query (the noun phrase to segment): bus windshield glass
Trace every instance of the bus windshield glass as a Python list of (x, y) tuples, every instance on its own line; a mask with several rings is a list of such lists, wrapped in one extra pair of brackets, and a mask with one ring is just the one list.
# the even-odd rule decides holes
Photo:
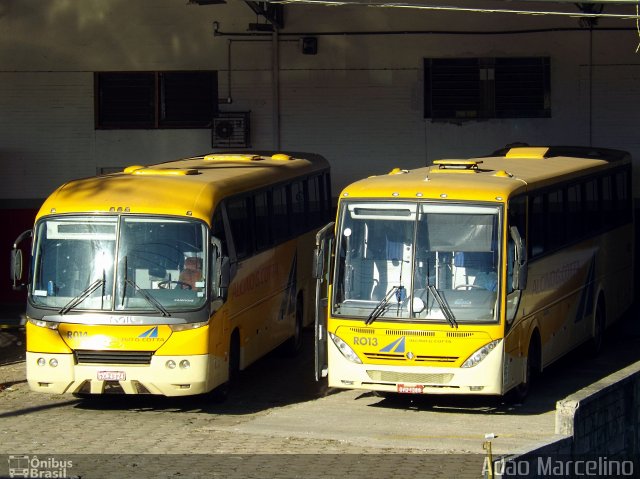
[(333, 311), (334, 316), (362, 319), (367, 325), (379, 318), (386, 320), (447, 322), (454, 327), (460, 322), (489, 322), (497, 320), (498, 270), (500, 235), (500, 208), (494, 206), (438, 203), (434, 202), (345, 202), (341, 206), (339, 229), (337, 235), (338, 249), (335, 273)]
[(37, 224), (33, 272), (34, 276), (29, 297), (35, 307), (52, 308), (63, 314), (77, 310), (93, 310), (147, 312), (167, 316), (171, 311), (192, 310), (204, 306), (206, 299), (206, 227), (198, 221), (136, 216), (65, 216), (45, 218)]

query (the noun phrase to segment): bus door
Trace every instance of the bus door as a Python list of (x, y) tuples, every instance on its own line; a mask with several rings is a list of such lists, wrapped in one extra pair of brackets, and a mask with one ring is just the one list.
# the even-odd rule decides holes
[(316, 236), (316, 245), (314, 253), (313, 276), (316, 280), (315, 311), (315, 323), (314, 327), (315, 335), (315, 378), (317, 382), (322, 378), (327, 376), (328, 371), (327, 358), (327, 348), (328, 286), (330, 274), (332, 253), (335, 235), (334, 230), (334, 222), (331, 222), (321, 229)]

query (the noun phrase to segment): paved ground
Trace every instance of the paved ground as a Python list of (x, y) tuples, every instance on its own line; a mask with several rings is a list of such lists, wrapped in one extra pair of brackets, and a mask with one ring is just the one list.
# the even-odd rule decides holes
[(305, 332), (305, 353), (293, 360), (273, 354), (245, 370), (227, 402), (218, 405), (205, 398), (177, 399), (145, 397), (111, 397), (97, 401), (81, 401), (69, 396), (54, 396), (29, 391), (24, 375), (24, 340), (19, 326), (0, 330), (0, 478), (25, 457), (46, 474), (67, 461), (66, 477), (260, 477), (364, 477), (371, 478), (397, 476), (482, 478), (484, 433), (493, 433), (498, 436), (492, 443), (494, 454), (517, 452), (553, 438), (555, 401), (640, 358), (640, 323), (633, 314), (609, 335), (604, 355), (594, 360), (578, 352), (547, 370), (526, 404), (515, 405), (488, 400), (447, 397), (404, 397), (393, 400), (380, 398), (366, 391), (329, 390), (313, 381), (311, 333)]

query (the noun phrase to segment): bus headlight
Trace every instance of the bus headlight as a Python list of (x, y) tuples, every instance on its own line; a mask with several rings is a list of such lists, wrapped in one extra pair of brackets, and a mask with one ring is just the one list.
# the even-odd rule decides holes
[(46, 328), (53, 330), (57, 330), (59, 325), (59, 323), (58, 322), (54, 322), (30, 318), (29, 317), (28, 322), (36, 326)]
[(334, 343), (338, 348), (345, 358), (352, 362), (359, 364), (363, 364), (361, 360), (349, 345), (337, 336), (331, 333), (328, 334)]
[(169, 324), (169, 326), (172, 331), (172, 332), (176, 332), (188, 330), (195, 329), (202, 327), (208, 324), (208, 320), (203, 322), (190, 323), (174, 324)]
[(473, 367), (483, 360), (496, 346), (500, 340), (495, 340), (483, 346), (471, 355), (461, 366), (461, 368), (469, 368)]

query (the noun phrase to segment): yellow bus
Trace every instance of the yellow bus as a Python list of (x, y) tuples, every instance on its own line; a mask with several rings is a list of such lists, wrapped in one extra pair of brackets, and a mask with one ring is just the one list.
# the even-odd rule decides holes
[(311, 263), (317, 229), (331, 218), (330, 167), (322, 156), (304, 153), (245, 152), (241, 153), (217, 153), (147, 166), (129, 166), (122, 172), (68, 182), (57, 189), (44, 202), (36, 218), (33, 232), (24, 232), (13, 247), (12, 274), (16, 288), (22, 280), (22, 256), (20, 242), (32, 236), (31, 265), (28, 284), (26, 366), (28, 382), (32, 390), (53, 393), (71, 393), (82, 396), (115, 393), (178, 396), (224, 391), (239, 371), (278, 346), (295, 352), (301, 345), (301, 328), (313, 323), (314, 291)]
[(437, 160), (432, 166), (408, 171), (396, 168), (388, 174), (363, 179), (346, 187), (339, 196), (337, 219), (318, 232), (314, 271), (319, 295), (316, 306), (316, 378), (327, 376), (329, 387), (374, 390), (382, 393), (500, 395), (511, 392), (520, 399), (527, 393), (533, 377), (569, 351), (589, 341), (597, 351), (602, 344), (604, 330), (631, 306), (633, 298), (633, 221), (630, 156), (626, 152), (611, 149), (559, 146), (506, 148), (486, 157), (460, 160)]

